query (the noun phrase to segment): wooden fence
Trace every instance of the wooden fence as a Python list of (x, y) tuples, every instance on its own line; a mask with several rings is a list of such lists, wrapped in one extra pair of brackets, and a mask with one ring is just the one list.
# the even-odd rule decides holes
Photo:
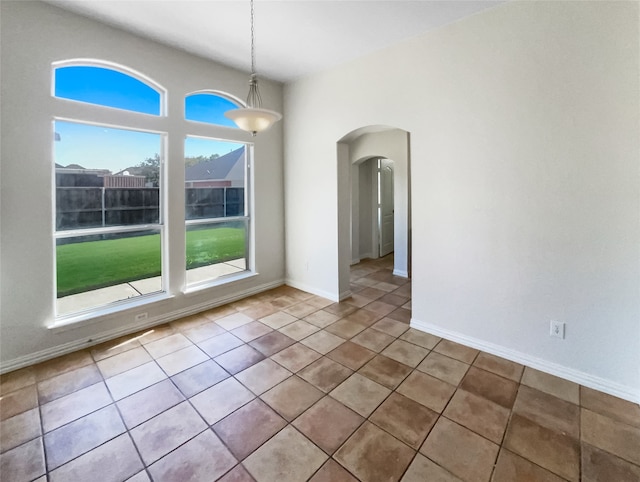
[[(108, 226), (133, 225), (140, 224), (158, 224), (160, 218), (159, 187), (141, 188), (80, 187), (56, 187), (56, 227), (57, 231)], [(186, 220), (227, 217), (244, 215), (244, 188), (187, 188), (185, 192), (186, 200)]]

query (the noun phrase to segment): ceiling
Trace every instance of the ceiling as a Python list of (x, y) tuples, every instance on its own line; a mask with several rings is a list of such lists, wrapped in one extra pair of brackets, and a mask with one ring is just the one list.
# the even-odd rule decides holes
[[(438, 1), (424, 0), (359, 1), (339, 0), (255, 0), (255, 23), (257, 70), (260, 76), (284, 82), (327, 69), (498, 5), (506, 0), (442, 0)], [(44, 0), (54, 5), (200, 56), (246, 71), (250, 71), (250, 12), (248, 0), (180, 1), (152, 0)]]

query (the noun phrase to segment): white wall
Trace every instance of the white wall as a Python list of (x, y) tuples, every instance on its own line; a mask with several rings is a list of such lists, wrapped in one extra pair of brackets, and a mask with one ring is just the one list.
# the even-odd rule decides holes
[[(5, 370), (64, 352), (121, 332), (134, 330), (133, 318), (135, 313), (146, 311), (152, 323), (220, 303), (225, 300), (282, 283), (284, 279), (284, 234), (282, 124), (253, 139), (248, 134), (233, 130), (236, 140), (255, 141), (254, 187), (255, 191), (255, 264), (258, 276), (188, 295), (181, 293), (184, 281), (184, 189), (178, 181), (168, 193), (166, 221), (173, 256), (170, 262), (169, 291), (173, 298), (140, 308), (98, 318), (91, 324), (65, 331), (52, 330), (55, 282), (53, 269), (52, 170), (51, 121), (55, 114), (82, 119), (82, 113), (90, 112), (108, 123), (119, 122), (120, 116), (96, 107), (71, 103), (61, 112), (53, 112), (62, 104), (51, 97), (51, 63), (76, 57), (103, 59), (137, 69), (165, 87), (169, 93), (169, 113), (183, 113), (184, 94), (203, 89), (217, 89), (244, 99), (248, 75), (135, 36), (39, 2), (2, 2), (1, 16), (2, 103), (1, 108), (1, 214), (0, 223), (1, 303), (0, 314), (1, 368)], [(147, 120), (149, 128), (169, 132), (168, 176), (174, 179), (184, 179), (183, 140), (185, 133), (228, 138), (231, 129), (190, 124), (174, 114), (169, 118)], [(261, 80), (262, 93), (267, 107), (282, 110), (282, 85)]]
[[(392, 125), (411, 133), (413, 325), (470, 344), (624, 397), (640, 400), (640, 180), (639, 173), (640, 135), (638, 2), (512, 2), (324, 73), (306, 78), (285, 87), (285, 183), (288, 278), (317, 292), (338, 294), (338, 224), (348, 231), (339, 217), (338, 194), (342, 181), (337, 175), (336, 144), (346, 133), (368, 125)], [(565, 341), (548, 337), (550, 318), (568, 323)]]

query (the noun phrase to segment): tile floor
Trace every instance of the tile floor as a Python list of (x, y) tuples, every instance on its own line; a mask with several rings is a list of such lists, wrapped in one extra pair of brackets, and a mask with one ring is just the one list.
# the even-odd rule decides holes
[(296, 481), (533, 481), (640, 481), (640, 406), (410, 328), (410, 283), (391, 274), (392, 258), (360, 263), (352, 269), (353, 299), (337, 304), (286, 286), (165, 325), (2, 376), (0, 380), (0, 480), (10, 482), (35, 481), (237, 481), (279, 482)]

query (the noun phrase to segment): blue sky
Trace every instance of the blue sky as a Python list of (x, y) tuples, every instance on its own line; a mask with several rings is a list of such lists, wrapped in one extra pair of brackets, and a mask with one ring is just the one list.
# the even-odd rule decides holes
[[(161, 153), (162, 135), (136, 131), (62, 121), (55, 121), (54, 129), (60, 140), (55, 142), (55, 162), (62, 165), (78, 164), (86, 168), (107, 169), (116, 172), (135, 165), (150, 157)], [(56, 69), (55, 96), (64, 98), (155, 115), (160, 114), (160, 95), (143, 82), (116, 71), (95, 67), (73, 66)], [(196, 94), (187, 98), (185, 105), (187, 119), (221, 125), (234, 125), (222, 114), (236, 105), (225, 99), (211, 94)], [(190, 137), (185, 140), (185, 153), (187, 157), (216, 154), (223, 155), (241, 146), (237, 143)]]

